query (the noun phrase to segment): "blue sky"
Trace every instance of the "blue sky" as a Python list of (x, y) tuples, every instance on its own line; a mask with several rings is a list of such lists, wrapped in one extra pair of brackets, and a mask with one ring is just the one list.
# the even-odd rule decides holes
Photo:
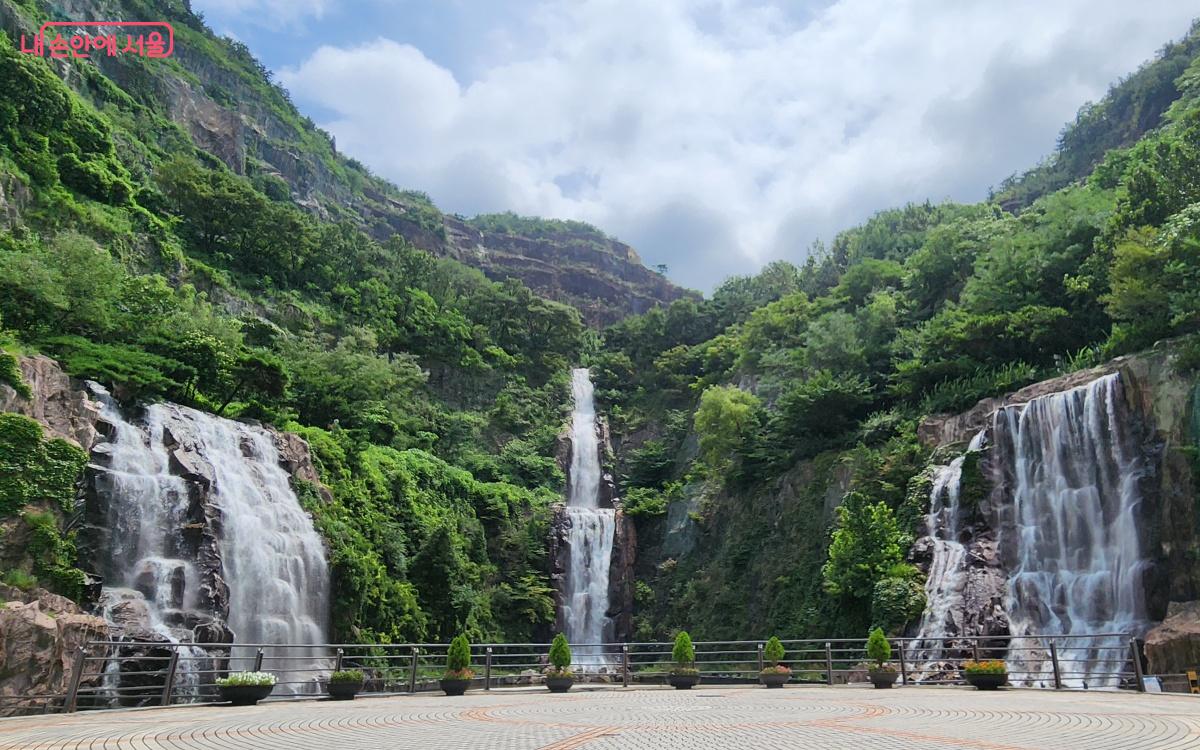
[(405, 188), (426, 190), (444, 210), (466, 214), (504, 210), (589, 221), (635, 246), (648, 264), (666, 263), (675, 281), (707, 291), (729, 274), (749, 273), (774, 258), (802, 262), (810, 246), (886, 207), (928, 199), (980, 200), (1005, 177), (1029, 167), (1051, 151), (1062, 126), (1076, 111), (1188, 28), (1195, 9), (1168, 0), (1008, 0), (1002, 3), (953, 0), (831, 0), (787, 3), (762, 0), (490, 0), (192, 0), (215, 30), (243, 40), (291, 91), (299, 107), (336, 136), (339, 148)]

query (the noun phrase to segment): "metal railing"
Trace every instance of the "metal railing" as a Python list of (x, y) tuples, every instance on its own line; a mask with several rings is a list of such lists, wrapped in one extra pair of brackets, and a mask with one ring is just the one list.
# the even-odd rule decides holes
[[(448, 644), (188, 644), (129, 641), (94, 641), (74, 653), (64, 694), (0, 696), (0, 714), (5, 715), (218, 702), (221, 696), (215, 680), (235, 671), (268, 671), (278, 678), (271, 700), (323, 696), (330, 672), (357, 668), (365, 674), (363, 694), (386, 695), (436, 690), (444, 669)], [(1005, 636), (926, 639), (892, 639), (892, 661), (902, 685), (962, 684), (962, 664), (969, 660), (1006, 659), (1011, 685), (1057, 689), (1112, 688), (1143, 690), (1141, 648), (1126, 633), (1083, 636)], [(626, 686), (666, 683), (672, 667), (672, 642), (634, 642), (614, 644), (573, 644), (577, 679)], [(782, 663), (791, 668), (790, 683), (831, 685), (867, 681), (865, 639), (782, 640), (787, 655)], [(484, 689), (540, 684), (550, 645), (545, 643), (492, 643), (472, 646), (473, 687)], [(696, 665), (705, 684), (754, 684), (765, 664), (764, 641), (695, 641)]]

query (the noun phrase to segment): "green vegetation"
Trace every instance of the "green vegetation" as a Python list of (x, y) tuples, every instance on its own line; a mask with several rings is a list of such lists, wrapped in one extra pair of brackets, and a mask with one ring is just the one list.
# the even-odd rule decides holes
[(329, 683), (342, 683), (361, 684), (364, 680), (364, 674), (361, 670), (354, 669), (350, 670), (344, 670), (332, 672), (329, 679)]
[[(917, 441), (917, 425), (928, 415), (956, 412), (1045, 378), (1176, 339), (1181, 369), (1200, 362), (1200, 168), (1200, 25), (1182, 39), (1079, 115), (1048, 162), (1006, 185), (992, 200), (974, 205), (918, 203), (884, 211), (812, 248), (802, 267), (775, 262), (757, 276), (729, 279), (707, 300), (682, 300), (621, 322), (604, 331), (603, 346), (589, 357), (600, 403), (621, 442), (616, 466), (639, 538), (637, 638), (664, 638), (684, 623), (707, 639), (737, 638), (764, 630), (790, 637), (848, 637), (874, 627), (898, 634), (924, 607), (923, 576), (904, 561), (928, 499), (928, 449)], [(964, 462), (964, 507), (976, 508), (984, 490), (975, 457)], [(692, 519), (682, 527), (665, 523), (683, 505)]]
[(38, 585), (71, 598), (79, 598), (85, 582), (84, 572), (78, 568), (74, 531), (64, 531), (66, 520), (75, 510), (75, 482), (87, 459), (86, 454), (76, 446), (61, 439), (44, 440), (42, 426), (30, 419), (13, 413), (0, 413), (0, 521), (16, 517), (16, 522), (9, 534), (22, 541), (19, 549), (11, 550), (23, 567), (6, 572), (6, 581), (19, 588), (26, 589)]
[(570, 648), (564, 633), (558, 633), (553, 640), (549, 653), (549, 660), (553, 669), (552, 671), (556, 676), (569, 675), (572, 661), (572, 657)]
[(672, 656), (673, 666), (671, 670), (672, 674), (697, 674), (699, 670), (695, 669), (695, 650), (688, 631), (680, 631), (675, 638), (672, 650)]
[(446, 670), (442, 679), (471, 679), (473, 672), (470, 667), (471, 661), (470, 643), (465, 635), (460, 634), (454, 637), (449, 646), (447, 653)]
[(873, 668), (877, 670), (883, 670), (886, 666), (886, 662), (891, 658), (892, 648), (886, 636), (881, 628), (876, 628), (870, 631), (867, 642), (866, 651), (867, 658), (873, 663)]
[[(0, 39), (0, 177), (29, 193), (15, 224), (0, 236), (0, 381), (25, 392), (11, 352), (43, 352), (57, 358), (70, 375), (98, 380), (126, 401), (166, 399), (227, 416), (263, 420), (309, 439), (332, 502), (316, 487), (300, 487), (301, 499), (328, 541), (334, 576), (334, 639), (379, 642), (445, 640), (458, 631), (483, 639), (526, 641), (548, 637), (554, 613), (545, 548), (551, 505), (564, 481), (554, 459), (554, 441), (566, 413), (568, 367), (580, 359), (585, 333), (578, 311), (538, 297), (517, 281), (497, 283), (458, 263), (432, 255), (345, 212), (346, 198), (322, 195), (322, 218), (290, 201), (295, 188), (251, 156), (233, 165), (228, 153), (207, 152), (168, 118), (176, 107), (166, 92), (201, 81), (179, 58), (147, 65), (122, 58), (97, 69), (94, 61), (73, 61), (67, 85), (47, 60), (18, 53), (7, 34)], [(181, 2), (123, 1), (127, 17), (169, 18), (175, 25), (179, 45), (206, 65), (204, 93), (230, 106), (249, 101), (270, 124), (276, 148), (301, 154), (338, 189), (371, 205), (386, 203), (425, 233), (441, 230), (441, 216), (425, 196), (399, 191), (334, 153), (330, 138), (300, 115), (242, 44), (216, 38)], [(44, 496), (68, 503), (73, 492), (41, 486), (79, 473), (56, 441), (44, 445), (13, 421), (3, 422), (22, 472), (5, 476), (1, 514), (11, 514)], [(79, 590), (62, 563), (73, 555), (68, 536), (55, 543), (38, 527), (48, 558), (43, 571), (64, 592)], [(37, 1), (14, 10), (33, 25), (56, 11)]]
[(786, 652), (780, 640), (777, 636), (772, 636), (765, 645), (763, 655), (768, 665), (773, 666), (777, 666), (785, 658)]
[(264, 687), (274, 686), (278, 680), (274, 674), (265, 672), (234, 672), (225, 677), (218, 678), (214, 681), (218, 687), (243, 687), (247, 686)]

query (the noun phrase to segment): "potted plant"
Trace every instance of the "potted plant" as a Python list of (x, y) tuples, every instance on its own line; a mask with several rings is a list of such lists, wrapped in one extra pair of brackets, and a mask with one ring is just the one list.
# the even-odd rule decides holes
[(695, 651), (689, 634), (685, 631), (681, 631), (677, 636), (674, 643), (672, 654), (674, 664), (669, 673), (669, 683), (677, 689), (689, 689), (698, 683), (700, 678), (699, 670), (695, 666)]
[(1007, 670), (1006, 663), (1002, 660), (983, 660), (979, 661), (969, 660), (964, 665), (962, 670), (967, 683), (981, 690), (996, 690), (1007, 683)]
[(230, 702), (235, 706), (246, 706), (253, 705), (270, 695), (276, 683), (276, 678), (274, 674), (263, 672), (236, 672), (215, 681), (220, 691), (222, 700)]
[(777, 637), (773, 636), (766, 643), (763, 653), (763, 657), (767, 665), (760, 671), (760, 681), (769, 688), (780, 688), (789, 681), (791, 674), (790, 668), (780, 663), (786, 655), (783, 645)]
[(352, 700), (362, 689), (364, 681), (364, 673), (360, 670), (352, 669), (333, 672), (330, 676), (327, 687), (327, 691), (330, 697), (335, 700)]
[(440, 687), (447, 696), (456, 696), (463, 695), (469, 686), (474, 674), (470, 667), (470, 661), (471, 655), (469, 642), (465, 636), (460, 634), (453, 639), (447, 651), (447, 668), (440, 681)]
[(569, 645), (564, 634), (560, 633), (554, 637), (549, 653), (550, 666), (545, 670), (545, 682), (550, 691), (556, 693), (563, 693), (569, 691), (574, 682), (574, 677), (570, 668), (572, 657)]
[(869, 678), (875, 688), (880, 689), (892, 688), (898, 676), (895, 668), (888, 663), (892, 650), (890, 644), (881, 628), (875, 628), (869, 633), (866, 652), (871, 664), (868, 671)]

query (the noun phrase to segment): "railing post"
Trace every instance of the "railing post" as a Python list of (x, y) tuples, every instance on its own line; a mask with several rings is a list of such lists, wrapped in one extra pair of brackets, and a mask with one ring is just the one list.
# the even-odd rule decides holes
[(898, 640), (899, 650), (899, 658), (901, 677), (901, 682), (902, 686), (906, 686), (908, 684), (907, 679), (907, 668), (905, 656), (905, 644), (903, 639)]
[(485, 653), (485, 691), (490, 691), (491, 687), (491, 675), (492, 667), (493, 647), (487, 645)]
[(761, 674), (765, 666), (764, 661), (764, 646), (760, 642), (757, 646), (757, 658), (758, 670)]
[(834, 685), (834, 679), (832, 653), (831, 642), (825, 642), (825, 651), (827, 674), (827, 683), (830, 687)]
[(972, 646), (973, 660), (977, 662), (980, 661), (979, 646), (979, 642), (977, 637), (972, 640)]
[(624, 688), (629, 686), (630, 669), (629, 650), (628, 644), (622, 644), (622, 682)]
[(260, 647), (257, 650), (255, 660), (254, 669), (251, 671), (257, 672), (261, 671), (264, 658), (264, 649)]
[(82, 676), (86, 652), (84, 646), (77, 647), (73, 663), (71, 675), (66, 698), (65, 712), (72, 713), (76, 712), (77, 705), (78, 691)]
[(1140, 652), (1136, 638), (1131, 637), (1129, 643), (1131, 654), (1133, 660), (1136, 685), (1137, 692), (1146, 692)]
[(343, 649), (339, 647), (336, 651), (336, 657), (335, 661), (334, 672), (338, 672), (342, 671), (344, 653)]
[(1052, 663), (1054, 686), (1057, 691), (1062, 689), (1061, 671), (1056, 643), (1054, 639), (1050, 637), (1050, 654)]
[(177, 671), (179, 658), (179, 648), (174, 648), (168, 666), (166, 679), (161, 698), (160, 705), (165, 706), (170, 704), (171, 695)]
[(411, 662), (410, 671), (408, 693), (416, 693), (416, 686), (419, 650), (417, 647), (413, 647), (411, 651)]

